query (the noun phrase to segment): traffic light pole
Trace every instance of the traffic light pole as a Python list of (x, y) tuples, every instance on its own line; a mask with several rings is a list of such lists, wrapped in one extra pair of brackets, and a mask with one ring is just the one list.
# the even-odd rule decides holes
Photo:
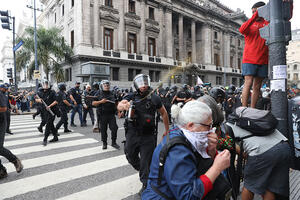
[(269, 76), (271, 87), (271, 111), (274, 116), (278, 119), (278, 124), (277, 129), (288, 138), (288, 108), (287, 91), (286, 93), (287, 85), (287, 77), (286, 54), (286, 44), (290, 39), (290, 24), (289, 20), (291, 16), (290, 15), (290, 11), (289, 2), (283, 2), (283, 0), (270, 0), (270, 2), (265, 6), (258, 9), (258, 14), (266, 20), (270, 22), (270, 24), (264, 28), (260, 29), (260, 33), (261, 37), (265, 39), (269, 47)]
[(13, 21), (13, 51), (14, 67), (14, 78), (15, 88), (15, 92), (17, 92), (18, 88), (17, 83), (16, 68), (16, 56), (14, 48), (15, 46), (15, 17), (11, 17)]
[[(36, 31), (37, 33), (36, 26), (36, 0), (34, 0), (34, 38), (35, 44), (34, 42), (35, 54), (35, 70), (39, 70), (39, 68), (37, 60), (37, 35)], [(38, 92), (38, 79), (36, 79), (36, 92)]]

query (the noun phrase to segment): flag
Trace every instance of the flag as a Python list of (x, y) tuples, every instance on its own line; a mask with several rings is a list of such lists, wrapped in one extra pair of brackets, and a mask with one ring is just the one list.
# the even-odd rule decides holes
[(199, 76), (197, 76), (197, 85), (202, 85), (203, 83), (203, 82)]

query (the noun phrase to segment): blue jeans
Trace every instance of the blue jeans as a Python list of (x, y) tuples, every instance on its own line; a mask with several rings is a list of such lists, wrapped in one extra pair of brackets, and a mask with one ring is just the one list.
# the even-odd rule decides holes
[(78, 104), (72, 109), (71, 118), (71, 124), (74, 124), (74, 119), (76, 112), (78, 112), (81, 126), (83, 124), (82, 115), (82, 104)]

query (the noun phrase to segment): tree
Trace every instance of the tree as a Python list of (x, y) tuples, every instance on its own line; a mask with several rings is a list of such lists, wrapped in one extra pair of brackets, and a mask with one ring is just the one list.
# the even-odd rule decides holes
[[(72, 60), (73, 52), (72, 48), (67, 44), (64, 38), (60, 35), (60, 31), (56, 28), (46, 29), (42, 27), (37, 29), (37, 54), (38, 66), (42, 65), (47, 78), (49, 80), (49, 72), (52, 71), (57, 82), (64, 82), (64, 75), (63, 71), (62, 66), (67, 63), (72, 64)], [(18, 51), (16, 57), (16, 61), (17, 71), (19, 71), (27, 65), (28, 65), (28, 75), (29, 79), (32, 79), (33, 72), (35, 68), (34, 39), (34, 30), (31, 26), (25, 29), (25, 33), (23, 37), (17, 38), (17, 42), (23, 39), (24, 43), (22, 49)]]

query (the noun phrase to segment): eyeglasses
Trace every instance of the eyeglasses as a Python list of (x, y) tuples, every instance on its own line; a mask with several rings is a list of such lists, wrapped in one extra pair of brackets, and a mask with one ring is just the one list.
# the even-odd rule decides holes
[(211, 130), (213, 127), (213, 123), (212, 121), (209, 125), (201, 123), (195, 123), (193, 124), (198, 124), (209, 128)]

